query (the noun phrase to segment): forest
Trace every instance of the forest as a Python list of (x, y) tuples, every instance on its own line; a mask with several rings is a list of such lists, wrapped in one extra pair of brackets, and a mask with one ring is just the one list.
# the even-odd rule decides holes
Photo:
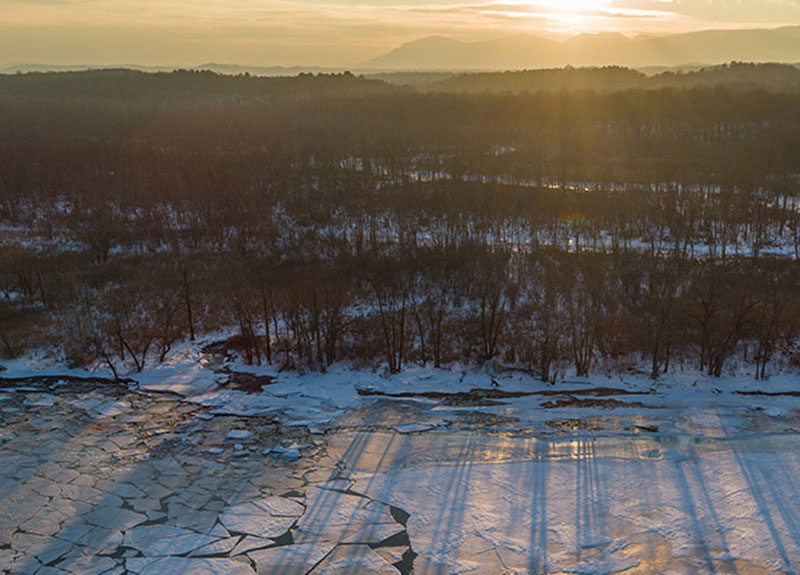
[(479, 88), (489, 80), (466, 75), (422, 90), (350, 74), (265, 78), (197, 72), (150, 74), (122, 70), (0, 76), (0, 356), (7, 359), (50, 348), (76, 366), (104, 365), (119, 377), (165, 360), (177, 343), (217, 332), (236, 333), (228, 342), (249, 364), (273, 363), (283, 369), (322, 370), (337, 362), (398, 372), (411, 363), (524, 371), (549, 382), (564, 374), (644, 372), (655, 378), (667, 372), (699, 370), (718, 377), (735, 370), (762, 379), (800, 365), (800, 85), (793, 67), (735, 66), (682, 76), (681, 81), (641, 80), (638, 72), (620, 69), (558, 71), (558, 90), (542, 89), (542, 77), (518, 90), (506, 76), (499, 90)]

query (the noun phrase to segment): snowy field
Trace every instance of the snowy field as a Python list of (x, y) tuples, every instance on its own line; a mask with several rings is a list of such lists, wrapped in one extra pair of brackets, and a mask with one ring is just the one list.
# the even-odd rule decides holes
[(338, 367), (325, 374), (276, 373), (271, 367), (255, 368), (209, 356), (199, 345), (180, 348), (169, 362), (115, 384), (98, 378), (108, 374), (72, 371), (37, 356), (5, 364), (0, 387), (0, 574), (81, 574), (402, 574), (445, 575), (454, 574), (779, 574), (800, 572), (800, 378), (788, 375), (760, 383), (747, 376), (713, 379), (681, 374), (655, 382), (643, 376), (572, 378), (549, 385), (519, 373), (495, 374), (415, 367), (393, 376)]

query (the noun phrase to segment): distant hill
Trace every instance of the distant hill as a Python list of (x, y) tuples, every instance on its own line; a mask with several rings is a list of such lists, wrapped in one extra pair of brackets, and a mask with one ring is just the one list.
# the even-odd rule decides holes
[[(345, 68), (336, 69), (332, 68), (314, 67), (253, 66), (230, 64), (206, 63), (188, 69), (196, 71), (208, 71), (226, 75), (236, 75), (247, 74), (255, 76), (278, 77), (297, 76), (301, 74), (315, 74), (338, 73), (345, 72)], [(56, 65), (29, 63), (0, 67), (0, 74), (9, 74), (35, 72), (72, 72), (111, 69), (109, 68), (132, 70), (147, 72), (169, 72), (188, 68), (177, 66), (143, 66), (131, 64), (123, 64), (112, 66), (84, 65)]]
[(132, 64), (121, 64), (113, 66), (104, 66), (83, 64), (65, 65), (39, 64), (37, 63), (23, 63), (4, 66), (0, 66), (0, 74), (46, 73), (55, 72), (81, 72), (107, 69), (112, 68), (119, 69), (132, 70), (144, 72), (169, 72), (175, 70), (177, 67), (161, 66), (144, 66)]
[(607, 93), (636, 89), (649, 90), (724, 86), (735, 90), (764, 89), (776, 92), (800, 93), (800, 69), (795, 65), (732, 63), (695, 70), (674, 69), (652, 75), (633, 69), (615, 66), (495, 72), (446, 73), (390, 73), (369, 75), (337, 74), (301, 74), (296, 76), (266, 77), (251, 75), (226, 75), (208, 71), (141, 72), (137, 70), (115, 69), (57, 72), (34, 72), (0, 75), (0, 98), (25, 99), (121, 100), (149, 103), (182, 101), (243, 102), (264, 100), (303, 99), (333, 96), (360, 96), (417, 92), (472, 93), (495, 92), (551, 92), (585, 90)]
[(219, 101), (228, 100), (243, 101), (286, 98), (293, 99), (319, 96), (348, 96), (395, 92), (406, 89), (381, 81), (347, 73), (337, 74), (307, 74), (291, 77), (262, 77), (239, 75), (224, 75), (208, 71), (181, 70), (170, 72), (147, 72), (125, 69), (104, 69), (98, 70), (55, 72), (34, 72), (0, 75), (0, 97), (28, 99), (73, 99), (102, 100), (107, 99), (146, 102), (177, 101)]
[(346, 68), (334, 68), (314, 67), (294, 66), (290, 67), (278, 66), (253, 66), (230, 64), (206, 63), (192, 68), (196, 70), (210, 71), (220, 74), (231, 75), (248, 74), (256, 76), (274, 77), (287, 76), (296, 76), (302, 74), (316, 74), (339, 73), (344, 72)]
[(773, 62), (800, 62), (800, 25), (769, 30), (713, 30), (666, 36), (640, 36), (629, 38), (619, 34), (583, 34), (564, 41), (557, 41), (535, 36), (519, 35), (478, 42), (464, 42), (439, 36), (431, 36), (405, 44), (379, 57), (363, 63), (362, 68), (392, 70), (511, 70), (573, 66), (622, 66), (638, 68), (652, 66), (676, 66), (688, 64), (719, 64), (732, 61)]
[(749, 89), (758, 88), (781, 92), (800, 92), (800, 67), (787, 64), (773, 64), (731, 63), (724, 65), (707, 67), (690, 71), (670, 70), (653, 75), (622, 67), (610, 67), (568, 68), (518, 71), (469, 73), (456, 75), (426, 86), (425, 90), (445, 92), (533, 92), (541, 91), (554, 92), (565, 90), (591, 90), (597, 92), (611, 92), (629, 89), (660, 89), (664, 88), (687, 89), (702, 87), (724, 86), (736, 89)]
[(566, 68), (497, 72), (463, 73), (426, 87), (430, 91), (453, 92), (531, 92), (544, 91), (553, 92), (577, 90), (591, 90), (599, 92), (607, 92), (647, 87), (649, 77), (643, 73), (625, 67), (579, 68)]

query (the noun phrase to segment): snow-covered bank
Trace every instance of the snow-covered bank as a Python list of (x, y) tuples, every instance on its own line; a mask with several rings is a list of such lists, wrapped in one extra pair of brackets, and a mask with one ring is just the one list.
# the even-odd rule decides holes
[[(696, 372), (673, 373), (655, 381), (641, 374), (583, 377), (568, 376), (552, 385), (520, 372), (490, 373), (484, 370), (461, 368), (441, 369), (410, 365), (400, 374), (353, 369), (340, 363), (323, 372), (280, 372), (274, 365), (250, 366), (235, 357), (212, 357), (204, 348), (222, 334), (212, 334), (200, 340), (179, 345), (164, 363), (148, 365), (141, 373), (123, 373), (127, 385), (149, 391), (176, 394), (215, 413), (248, 416), (274, 416), (287, 424), (331, 427), (359, 407), (378, 401), (390, 401), (417, 406), (417, 411), (428, 418), (410, 423), (404, 432), (446, 426), (454, 414), (475, 412), (491, 416), (511, 427), (540, 427), (555, 420), (601, 418), (612, 414), (629, 417), (639, 428), (687, 432), (686, 424), (675, 430), (674, 415), (679, 412), (700, 428), (709, 427), (707, 411), (712, 408), (734, 417), (739, 410), (763, 410), (766, 415), (779, 417), (800, 406), (800, 375), (785, 373), (760, 382), (747, 375), (712, 378)], [(69, 368), (51, 357), (40, 354), (5, 362), (0, 378), (51, 376), (70, 378), (103, 377), (111, 379), (111, 373), (100, 364), (95, 370)], [(234, 384), (238, 374), (246, 374), (266, 383), (259, 388), (243, 390)]]

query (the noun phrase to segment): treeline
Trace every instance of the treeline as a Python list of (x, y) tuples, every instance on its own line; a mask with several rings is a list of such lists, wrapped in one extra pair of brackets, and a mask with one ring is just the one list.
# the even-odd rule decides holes
[(654, 90), (665, 89), (676, 89), (683, 90), (704, 87), (722, 87), (738, 91), (761, 89), (777, 92), (800, 92), (800, 67), (788, 64), (760, 64), (733, 62), (728, 64), (687, 71), (667, 71), (652, 75), (619, 66), (579, 68), (572, 68), (460, 74), (428, 85), (426, 89), (433, 91), (456, 92), (552, 92), (582, 90), (598, 92), (615, 92), (632, 89)]
[(728, 368), (748, 366), (757, 377), (798, 365), (800, 220), (800, 95), (720, 89), (512, 94), (424, 94), (402, 91), (342, 93), (341, 86), (364, 86), (362, 79), (346, 76), (297, 78), (300, 97), (265, 99), (210, 96), (237, 90), (202, 88), (218, 77), (199, 73), (197, 95), (153, 98), (164, 81), (181, 83), (183, 76), (136, 75), (134, 84), (119, 83), (120, 94), (81, 95), (98, 79), (114, 88), (113, 72), (38, 77), (52, 86), (84, 86), (67, 97), (0, 95), (0, 357), (15, 357), (32, 348), (58, 346), (75, 365), (103, 362), (114, 370), (141, 369), (168, 358), (177, 342), (220, 329), (237, 329), (232, 344), (248, 362), (318, 370), (342, 360), (400, 370), (411, 361), (444, 366), (458, 362), (528, 370), (545, 380), (557, 373), (639, 369), (644, 363), (652, 376), (674, 369), (699, 368), (719, 377)]
[(218, 187), (235, 196), (259, 187), (277, 195), (292, 195), (319, 174), (340, 171), (342, 161), (356, 158), (398, 180), (413, 170), (447, 174), (455, 178), (472, 175), (532, 181), (657, 184), (670, 183), (776, 189), (800, 173), (800, 96), (756, 91), (741, 94), (719, 89), (680, 91), (630, 91), (613, 94), (574, 93), (519, 95), (426, 95), (413, 93), (343, 97), (328, 95), (322, 88), (318, 96), (281, 102), (171, 103), (156, 106), (124, 100), (0, 99), (0, 193), (5, 201), (14, 197), (42, 202), (57, 195), (79, 205), (91, 195), (134, 202), (193, 201), (210, 190), (218, 198)]
[(731, 62), (726, 64), (685, 71), (670, 70), (651, 75), (621, 66), (540, 69), (498, 72), (460, 73), (382, 73), (363, 75), (349, 73), (302, 73), (296, 76), (259, 76), (246, 73), (228, 74), (207, 70), (176, 70), (172, 72), (149, 72), (122, 68), (76, 71), (0, 74), (0, 97), (12, 99), (75, 99), (91, 101), (113, 100), (151, 104), (202, 102), (222, 103), (315, 98), (321, 95), (340, 96), (418, 92), (427, 93), (553, 93), (579, 91), (614, 93), (630, 90), (656, 91), (665, 89), (688, 90), (699, 88), (722, 88), (737, 92), (763, 90), (775, 93), (800, 93), (800, 67), (788, 64)]
[(228, 75), (205, 70), (176, 70), (172, 72), (147, 72), (121, 68), (96, 70), (55, 72), (32, 72), (12, 74), (0, 74), (0, 98), (29, 100), (33, 99), (78, 100), (94, 102), (106, 100), (135, 102), (149, 104), (204, 102), (223, 103), (308, 98), (324, 92), (329, 95), (348, 96), (403, 91), (396, 87), (391, 87), (381, 81), (355, 76), (349, 72), (325, 74), (302, 74), (292, 77), (261, 77), (248, 74)]
[(236, 327), (238, 335), (228, 343), (250, 364), (272, 363), (286, 369), (322, 369), (339, 360), (367, 366), (385, 365), (394, 373), (410, 363), (444, 366), (455, 363), (523, 369), (547, 381), (570, 371), (581, 375), (645, 369), (653, 378), (674, 369), (699, 368), (716, 377), (728, 368), (747, 368), (759, 379), (782, 369), (800, 367), (797, 345), (800, 334), (800, 268), (781, 260), (740, 258), (706, 263), (635, 253), (620, 254), (572, 253), (547, 247), (527, 253), (467, 242), (453, 247), (384, 247), (348, 257), (278, 259), (254, 253), (125, 255), (100, 264), (79, 253), (48, 257), (18, 251), (4, 263), (2, 281), (17, 287), (15, 300), (0, 303), (0, 337), (3, 358), (16, 357), (30, 345), (59, 344), (73, 365), (104, 363), (116, 372), (141, 369), (166, 359), (177, 342), (220, 329)]

